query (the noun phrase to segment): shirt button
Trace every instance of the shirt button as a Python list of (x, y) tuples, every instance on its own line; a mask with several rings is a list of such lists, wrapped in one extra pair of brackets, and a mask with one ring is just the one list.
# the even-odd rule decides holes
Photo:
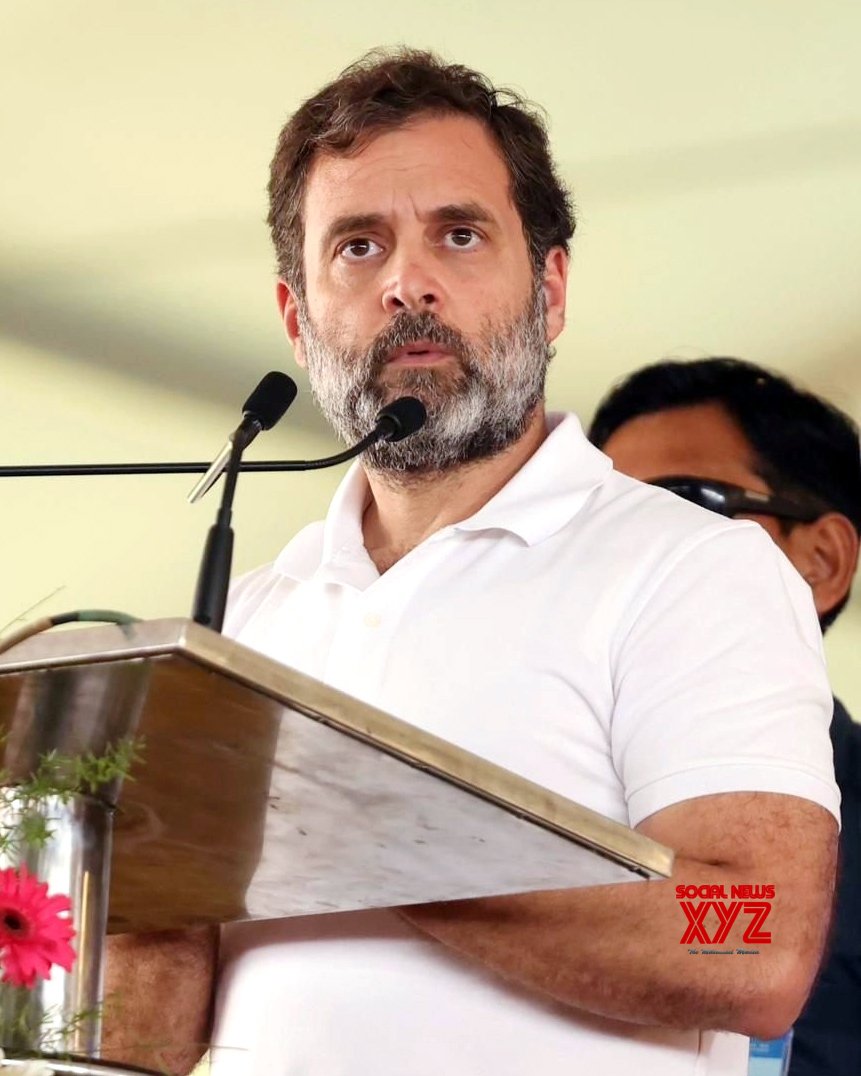
[(377, 628), (382, 624), (382, 619), (380, 615), (375, 613), (367, 613), (364, 617), (364, 623), (366, 627), (373, 629)]

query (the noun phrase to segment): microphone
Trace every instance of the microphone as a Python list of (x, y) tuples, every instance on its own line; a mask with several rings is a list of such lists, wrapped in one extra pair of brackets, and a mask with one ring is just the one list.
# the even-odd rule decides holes
[(210, 486), (222, 471), (226, 470), (222, 499), (214, 525), (209, 530), (199, 572), (192, 615), (195, 622), (220, 632), (222, 628), (229, 584), (233, 550), (232, 505), (243, 451), (262, 430), (271, 428), (284, 414), (297, 395), (297, 388), (291, 377), (279, 372), (269, 372), (260, 382), (244, 404), (242, 421), (229, 438), (226, 446), (204, 477), (211, 477)]
[[(349, 448), (334, 455), (315, 460), (257, 461), (240, 465), (242, 470), (293, 472), (323, 469), (349, 461), (380, 440), (392, 442), (401, 440), (414, 433), (423, 426), (427, 418), (426, 408), (421, 401), (413, 397), (400, 397), (384, 407), (378, 414), (374, 428), (361, 440)], [(203, 482), (199, 482), (188, 496), (189, 501), (200, 499), (207, 489), (199, 490)]]
[(384, 425), (389, 432), (383, 432), (380, 439), (390, 442), (396, 442), (404, 439), (419, 430), (425, 423), (427, 419), (427, 412), (423, 403), (415, 397), (400, 397), (382, 409), (377, 416), (377, 426)]
[(251, 440), (260, 432), (272, 428), (281, 418), (294, 401), (298, 391), (295, 381), (282, 371), (271, 371), (263, 377), (243, 405), (243, 420), (239, 429), (253, 429)]
[(278, 422), (295, 399), (298, 391), (295, 382), (286, 374), (273, 370), (264, 376), (243, 405), (243, 420), (228, 438), (221, 450), (188, 496), (189, 503), (194, 503), (210, 489), (227, 466), (234, 444), (238, 440), (242, 441), (243, 450), (264, 430), (268, 430)]

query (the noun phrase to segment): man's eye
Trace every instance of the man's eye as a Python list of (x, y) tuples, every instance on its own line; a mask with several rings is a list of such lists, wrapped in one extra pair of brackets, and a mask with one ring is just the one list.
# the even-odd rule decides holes
[(481, 238), (479, 234), (472, 228), (468, 227), (459, 227), (451, 229), (446, 233), (445, 238), (446, 245), (460, 249), (472, 249), (479, 245)]
[(339, 249), (339, 255), (347, 260), (362, 260), (374, 254), (379, 253), (382, 249), (379, 244), (367, 238), (357, 238), (346, 241)]

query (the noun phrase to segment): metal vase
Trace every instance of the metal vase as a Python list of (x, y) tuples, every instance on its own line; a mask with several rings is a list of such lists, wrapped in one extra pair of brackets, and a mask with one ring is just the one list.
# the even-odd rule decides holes
[[(49, 895), (63, 894), (70, 897), (72, 908), (70, 918), (76, 934), (71, 943), (77, 955), (70, 972), (54, 964), (49, 979), (38, 980), (32, 989), (0, 983), (0, 1043), (7, 1054), (48, 1053), (98, 1057), (100, 1037), (100, 1007), (102, 992), (102, 959), (106, 926), (112, 816), (112, 808), (95, 798), (78, 795), (67, 800), (53, 795), (34, 803), (23, 802), (8, 788), (4, 792), (6, 803), (0, 810), (2, 832), (13, 835), (13, 843), (0, 858), (0, 867), (26, 867), (30, 873), (48, 886)], [(14, 840), (25, 814), (43, 817), (51, 834), (41, 846), (23, 845)]]
[[(0, 791), (0, 832), (7, 838), (0, 853), (0, 867), (26, 867), (33, 876), (47, 885), (49, 894), (69, 896), (76, 958), (69, 973), (55, 964), (48, 979), (38, 980), (32, 990), (0, 983), (0, 1045), (6, 1056), (0, 1068), (22, 1067), (25, 1058), (44, 1053), (58, 1057), (98, 1058), (100, 1051), (103, 952), (107, 920), (113, 810), (121, 783), (115, 780), (101, 786), (94, 795), (27, 797), (20, 794), (45, 757), (99, 756), (135, 731), (150, 674), (144, 662), (105, 668), (50, 668), (34, 683), (21, 683), (0, 711), (0, 755), (3, 787)], [(50, 839), (35, 843), (18, 839), (23, 814), (42, 816), (50, 831)], [(72, 1071), (51, 1060), (56, 1071)]]

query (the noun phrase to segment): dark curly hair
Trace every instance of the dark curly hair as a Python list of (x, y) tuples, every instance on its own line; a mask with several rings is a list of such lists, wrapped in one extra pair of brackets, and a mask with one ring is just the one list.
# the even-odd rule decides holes
[(447, 64), (431, 52), (403, 48), (392, 51), (375, 49), (350, 66), (298, 109), (281, 130), (270, 171), (268, 220), (276, 253), (279, 274), (297, 295), (304, 295), (303, 241), (303, 197), (311, 164), (318, 153), (344, 155), (359, 152), (375, 134), (398, 128), (420, 114), (457, 114), (471, 116), (483, 124), (495, 142), (510, 174), (511, 198), (519, 213), (534, 269), (541, 272), (547, 252), (556, 245), (566, 250), (576, 227), (571, 200), (552, 163), (545, 125), (536, 108), (512, 91), (495, 88), (485, 76), (461, 65)]

